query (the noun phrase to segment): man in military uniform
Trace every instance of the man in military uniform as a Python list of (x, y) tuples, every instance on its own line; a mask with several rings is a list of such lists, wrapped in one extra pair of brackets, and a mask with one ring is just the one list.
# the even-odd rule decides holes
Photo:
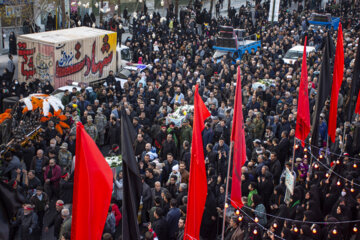
[(95, 142), (96, 140), (98, 135), (98, 131), (96, 127), (93, 123), (93, 118), (91, 116), (87, 116), (87, 122), (84, 126), (84, 127), (86, 131)]
[(98, 133), (97, 144), (100, 146), (104, 145), (105, 128), (107, 124), (107, 120), (105, 115), (102, 113), (102, 109), (100, 106), (97, 110), (97, 113), (95, 117), (95, 123)]

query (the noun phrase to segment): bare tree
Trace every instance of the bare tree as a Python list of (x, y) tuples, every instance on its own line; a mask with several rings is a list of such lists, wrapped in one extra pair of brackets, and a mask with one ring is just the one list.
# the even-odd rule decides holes
[(212, 14), (213, 10), (214, 0), (211, 0), (210, 5), (210, 20), (212, 18)]

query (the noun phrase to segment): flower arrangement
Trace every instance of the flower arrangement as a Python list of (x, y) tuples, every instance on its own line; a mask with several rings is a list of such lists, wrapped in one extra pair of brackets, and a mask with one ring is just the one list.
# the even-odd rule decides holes
[(106, 162), (108, 163), (111, 168), (122, 167), (122, 158), (120, 154), (119, 156), (115, 156), (105, 157)]

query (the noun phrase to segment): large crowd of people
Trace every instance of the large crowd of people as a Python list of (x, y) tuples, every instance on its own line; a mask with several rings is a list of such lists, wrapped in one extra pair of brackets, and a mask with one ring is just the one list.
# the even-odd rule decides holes
[[(227, 17), (211, 15), (206, 9), (188, 7), (180, 10), (179, 17), (170, 9), (165, 19), (158, 14), (140, 13), (137, 18), (131, 18), (134, 34), (123, 41), (132, 49), (133, 63), (141, 62), (150, 66), (141, 75), (133, 71), (124, 86), (117, 82), (112, 71), (106, 79), (107, 86), (94, 87), (92, 91), (74, 89), (65, 93), (62, 102), (65, 107), (66, 123), (72, 127), (61, 134), (54, 128), (54, 123), (50, 121), (43, 126), (44, 131), (34, 140), (29, 140), (25, 146), (18, 145), (3, 155), (1, 176), (14, 191), (22, 192), (26, 199), (11, 223), (11, 234), (14, 239), (38, 239), (53, 227), (53, 239), (70, 239), (73, 180), (73, 158), (75, 154), (76, 122), (82, 122), (86, 130), (106, 156), (120, 156), (120, 109), (125, 108), (137, 134), (133, 146), (143, 183), (143, 191), (138, 220), (143, 239), (176, 240), (183, 239), (186, 216), (192, 134), (192, 116), (180, 124), (166, 121), (167, 116), (180, 107), (193, 104), (194, 85), (199, 84), (199, 93), (212, 115), (206, 120), (203, 134), (204, 154), (208, 184), (208, 193), (200, 231), (201, 239), (206, 240), (216, 239), (221, 236), (226, 187), (237, 66), (241, 67), (242, 95), (247, 159), (242, 169), (241, 186), (244, 206), (241, 210), (229, 207), (226, 216), (225, 240), (255, 239), (359, 239), (357, 232), (360, 225), (356, 220), (360, 220), (360, 119), (354, 114), (350, 121), (346, 122), (356, 50), (359, 45), (359, 13), (351, 10), (357, 6), (328, 4), (325, 10), (335, 16), (341, 16), (344, 34), (345, 69), (343, 82), (339, 96), (336, 138), (334, 144), (327, 139), (327, 123), (329, 112), (329, 100), (321, 112), (319, 160), (312, 156), (310, 150), (315, 148), (308, 139), (304, 148), (294, 143), (298, 94), (301, 72), (301, 58), (290, 64), (285, 64), (282, 58), (292, 46), (303, 45), (304, 37), (308, 36), (308, 45), (317, 48), (307, 58), (308, 69), (310, 114), (314, 114), (314, 106), (318, 88), (324, 38), (330, 35), (335, 42), (338, 33), (333, 29), (309, 27), (308, 18), (318, 1), (305, 1), (308, 5), (302, 6), (299, 2), (299, 11), (291, 11), (281, 8), (278, 23), (271, 24), (267, 21), (269, 5), (267, 1), (256, 5), (254, 19), (244, 6), (234, 12), (231, 8)], [(239, 61), (226, 54), (218, 62), (213, 57), (216, 35), (221, 24), (246, 29), (247, 35), (256, 34), (261, 43), (261, 48), (244, 54)], [(104, 230), (103, 239), (121, 239), (121, 211), (123, 195), (122, 174), (121, 170), (114, 175), (114, 190)], [(17, 80), (1, 84), (3, 97), (14, 95), (24, 97), (33, 92), (48, 93), (53, 90), (49, 83), (43, 84), (37, 81), (20, 85)], [(290, 195), (285, 185), (285, 173), (291, 170), (296, 180), (294, 192)], [(273, 79), (272, 83), (264, 87), (253, 87), (262, 79)], [(292, 1), (284, 1), (285, 6)]]

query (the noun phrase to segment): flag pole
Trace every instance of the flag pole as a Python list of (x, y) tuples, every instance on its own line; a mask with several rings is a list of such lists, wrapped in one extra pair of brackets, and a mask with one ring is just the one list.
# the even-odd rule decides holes
[(227, 208), (226, 206), (228, 198), (229, 179), (230, 171), (231, 159), (233, 146), (234, 142), (232, 141), (231, 140), (230, 145), (229, 155), (228, 164), (227, 174), (226, 183), (225, 197), (224, 206), (223, 220), (222, 227), (222, 235), (221, 240), (224, 240), (225, 225), (226, 221), (226, 212)]
[(295, 149), (297, 139), (295, 136), (294, 139), (293, 150), (292, 163), (291, 174), (293, 174), (294, 169), (295, 155), (296, 147)]

